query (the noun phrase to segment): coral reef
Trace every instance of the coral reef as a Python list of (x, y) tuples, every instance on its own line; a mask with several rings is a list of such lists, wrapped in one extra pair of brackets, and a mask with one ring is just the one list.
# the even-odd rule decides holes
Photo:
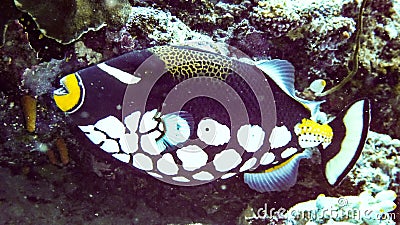
[(395, 192), (391, 190), (386, 190), (378, 193), (373, 197), (370, 192), (365, 191), (356, 196), (327, 197), (323, 194), (318, 195), (316, 199), (298, 203), (288, 209), (284, 208), (272, 208), (265, 204), (264, 207), (260, 208), (255, 211), (250, 207), (246, 208), (239, 219), (239, 224), (245, 225), (252, 224), (259, 224), (256, 222), (265, 222), (262, 224), (270, 224), (313, 225), (328, 225), (335, 224), (348, 225), (355, 224), (378, 225), (395, 225), (396, 214), (392, 211), (398, 206), (394, 202), (397, 196)]
[(20, 14), (15, 6), (13, 2), (13, 0), (4, 0), (0, 6), (0, 11), (2, 12), (0, 15), (0, 47), (2, 47), (4, 43), (5, 39), (5, 34), (7, 29), (10, 22), (10, 21), (15, 20), (20, 16)]
[[(127, 0), (108, 0), (100, 2), (87, 1), (83, 0), (72, 0), (60, 2), (15, 0), (14, 2), (19, 9), (30, 14), (34, 19), (43, 34), (62, 43), (70, 43), (77, 39), (89, 31), (95, 31), (109, 24), (120, 24), (125, 20), (130, 10), (130, 6)], [(63, 26), (63, 30), (59, 28)]]
[(212, 34), (214, 29), (225, 29), (239, 22), (248, 15), (247, 11), (251, 8), (251, 1), (234, 1), (230, 2), (222, 1), (212, 1), (196, 0), (192, 1), (190, 7), (187, 7), (187, 1), (181, 0), (176, 1), (172, 0), (164, 1), (157, 0), (151, 2), (151, 5), (155, 7), (161, 7), (166, 9), (193, 29), (198, 29), (206, 32)]
[(343, 196), (338, 198), (332, 197), (327, 197), (323, 195), (319, 195), (315, 200), (299, 203), (289, 209), (284, 216), (291, 224), (301, 225), (324, 224), (356, 224), (379, 225), (394, 225), (395, 214), (391, 212), (396, 208), (396, 204), (393, 202), (397, 196), (393, 191), (381, 191), (373, 197), (369, 192), (364, 192), (357, 196)]
[(400, 110), (398, 106), (399, 100), (399, 95), (400, 73), (399, 69), (400, 57), (400, 36), (397, 34), (400, 29), (400, 20), (399, 1), (370, 1), (370, 3), (366, 8), (365, 24), (360, 49), (360, 67), (363, 69), (364, 81), (356, 83), (353, 81), (356, 86), (368, 90), (368, 94), (376, 101), (373, 112), (376, 116), (372, 122), (372, 126), (376, 127), (376, 131), (390, 134), (396, 137), (400, 137), (399, 121), (395, 118), (399, 118)]
[(40, 96), (49, 92), (54, 89), (52, 82), (55, 80), (56, 76), (62, 72), (63, 68), (62, 66), (65, 61), (61, 60), (52, 59), (50, 62), (46, 62), (40, 63), (30, 68), (25, 69), (22, 75), (21, 83), (21, 89), (30, 93), (35, 96)]
[(102, 54), (95, 51), (85, 46), (85, 45), (82, 41), (79, 41), (75, 42), (74, 46), (76, 57), (78, 61), (87, 65), (94, 64), (100, 62), (102, 59)]
[[(283, 1), (273, 0), (271, 1), (260, 1), (251, 14), (251, 20), (259, 30), (263, 31), (272, 38), (275, 37), (288, 36), (294, 40), (298, 38), (304, 38), (304, 30), (310, 29), (310, 33), (319, 33), (330, 34), (327, 32), (339, 29), (343, 27), (349, 27), (352, 22), (350, 18), (346, 18), (340, 17), (340, 10), (345, 1), (331, 1), (327, 2), (319, 1)], [(347, 23), (342, 21), (347, 20)]]
[(375, 193), (385, 190), (392, 189), (400, 191), (400, 140), (396, 139), (392, 139), (389, 135), (381, 134), (370, 131), (368, 135), (367, 143), (364, 148), (363, 152), (355, 168), (350, 174), (351, 180), (356, 184), (361, 185), (363, 190)]
[[(141, 35), (147, 39), (153, 40), (149, 44), (158, 44), (177, 43), (192, 39), (206, 39), (210, 40), (210, 38), (203, 36), (199, 33), (193, 31), (187, 26), (179, 19), (173, 16), (168, 12), (164, 12), (160, 10), (143, 7), (133, 7), (127, 23), (128, 31), (133, 34), (134, 28), (140, 30)], [(155, 23), (158, 26), (154, 26)]]
[[(256, 28), (266, 34), (268, 38), (274, 40), (280, 37), (284, 41), (290, 44), (290, 42), (301, 44), (303, 46), (297, 46), (299, 51), (305, 51), (307, 56), (302, 59), (304, 65), (304, 60), (309, 61), (309, 67), (304, 70), (300, 67), (299, 73), (313, 77), (326, 78), (336, 70), (340, 69), (344, 62), (348, 61), (348, 56), (352, 50), (349, 46), (349, 40), (355, 30), (355, 23), (354, 18), (345, 16), (341, 13), (344, 5), (351, 3), (351, 1), (344, 1), (338, 0), (336, 1), (260, 1), (251, 16), (251, 20)], [(336, 73), (336, 77), (340, 78), (344, 76)], [(292, 51), (287, 51), (295, 56), (297, 54)]]
[(20, 82), (20, 77), (24, 70), (30, 67), (39, 63), (39, 61), (36, 56), (36, 52), (29, 43), (28, 36), (23, 30), (23, 26), (16, 20), (9, 23), (5, 38), (5, 44), (0, 49), (1, 62), (0, 65), (1, 74), (0, 79), (0, 89), (8, 91), (14, 91), (17, 89)]

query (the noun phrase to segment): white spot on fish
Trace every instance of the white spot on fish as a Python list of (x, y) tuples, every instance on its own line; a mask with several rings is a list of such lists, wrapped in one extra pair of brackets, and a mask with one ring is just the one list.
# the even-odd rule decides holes
[(203, 119), (198, 123), (197, 135), (201, 141), (202, 141), (208, 145), (217, 146), (222, 145), (229, 142), (230, 138), (230, 129), (225, 125), (221, 124), (218, 122), (212, 119)]
[(238, 141), (240, 145), (241, 146), (248, 152), (255, 152), (260, 149), (260, 148), (263, 144), (265, 133), (260, 126), (256, 125), (244, 125), (238, 130), (237, 137)]
[(283, 125), (284, 126), (279, 127), (279, 126), (274, 127), (270, 136), (269, 140), (271, 149), (279, 148), (284, 146), (288, 144), (290, 142), (291, 138), (291, 134), (287, 127)]
[(293, 147), (291, 147), (286, 149), (281, 153), (281, 157), (283, 158), (287, 158), (291, 156), (297, 152), (297, 149)]
[(132, 163), (133, 166), (139, 169), (147, 171), (153, 169), (153, 163), (150, 157), (149, 157), (142, 153), (136, 153), (132, 158), (133, 162)]
[(163, 178), (163, 176), (159, 174), (152, 172), (147, 172), (148, 174), (154, 177), (159, 178)]
[(106, 140), (106, 136), (102, 132), (93, 130), (95, 129), (93, 125), (90, 125), (86, 126), (78, 126), (85, 134), (90, 140), (92, 142), (95, 144), (99, 144), (105, 140)]
[(129, 130), (131, 133), (135, 133), (137, 130), (140, 117), (140, 111), (136, 111), (125, 117), (124, 122), (126, 126)]
[(181, 176), (177, 176), (179, 177), (172, 177), (172, 180), (180, 182), (190, 182), (190, 180), (185, 177)]
[(255, 157), (251, 157), (253, 158), (248, 159), (241, 167), (239, 171), (242, 172), (248, 170), (254, 166), (256, 164), (257, 160)]
[(175, 175), (178, 173), (178, 169), (179, 169), (170, 153), (167, 153), (163, 155), (162, 158), (157, 161), (157, 169), (162, 173), (168, 175)]
[(130, 159), (130, 156), (127, 154), (119, 153), (115, 153), (117, 154), (112, 154), (113, 157), (123, 162), (128, 163)]
[(119, 146), (117, 142), (111, 139), (106, 139), (100, 147), (100, 148), (109, 153), (118, 152), (120, 151)]
[(225, 172), (230, 170), (236, 167), (240, 164), (242, 160), (241, 156), (236, 150), (232, 149), (226, 149), (228, 150), (224, 150), (217, 154), (216, 154), (214, 159), (213, 162), (214, 165), (216, 170), (221, 172)]
[(185, 170), (192, 171), (206, 165), (208, 159), (208, 155), (199, 147), (195, 145), (191, 145), (187, 146), (177, 150), (177, 154), (178, 158), (182, 161), (182, 165)]
[(266, 153), (261, 157), (260, 162), (261, 165), (267, 165), (271, 163), (275, 160), (275, 155), (273, 153), (269, 152)]
[(120, 138), (125, 132), (125, 127), (120, 120), (113, 116), (109, 116), (107, 117), (102, 119), (96, 122), (94, 126), (98, 129), (104, 132), (110, 137), (116, 139), (116, 138)]
[(121, 146), (121, 150), (126, 153), (133, 153), (137, 151), (138, 149), (138, 135), (135, 133), (130, 133), (132, 134), (127, 134), (123, 135), (119, 141), (119, 142)]
[(157, 127), (157, 121), (154, 120), (154, 116), (156, 115), (157, 111), (155, 108), (154, 110), (146, 112), (142, 117), (141, 122), (140, 120), (139, 132), (141, 133), (145, 133)]
[(157, 131), (155, 131), (148, 134), (141, 136), (140, 142), (142, 150), (145, 152), (151, 155), (157, 155), (161, 153), (161, 152), (165, 150), (165, 146), (164, 145), (162, 146), (157, 145), (156, 141), (156, 137), (157, 139), (161, 133)]
[(227, 179), (237, 174), (235, 173), (228, 173), (223, 175), (222, 174), (221, 179)]
[(210, 173), (205, 171), (201, 171), (201, 172), (194, 174), (192, 177), (197, 180), (206, 181), (214, 179), (214, 176)]

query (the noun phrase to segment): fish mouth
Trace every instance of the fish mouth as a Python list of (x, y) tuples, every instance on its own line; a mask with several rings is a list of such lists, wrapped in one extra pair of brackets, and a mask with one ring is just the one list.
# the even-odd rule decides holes
[(66, 77), (63, 77), (60, 81), (60, 85), (61, 87), (53, 91), (53, 94), (57, 96), (64, 96), (69, 94), (70, 93), (67, 86), (66, 85), (65, 81)]
[(85, 90), (82, 81), (80, 77), (77, 73), (73, 73), (61, 78), (60, 83), (61, 87), (53, 91), (53, 98), (57, 106), (63, 111), (69, 113), (75, 112), (82, 105), (85, 94)]

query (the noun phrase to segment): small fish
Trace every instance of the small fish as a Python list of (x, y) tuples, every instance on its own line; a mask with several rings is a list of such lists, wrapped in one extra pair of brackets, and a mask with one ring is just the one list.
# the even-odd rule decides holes
[(200, 185), (220, 178), (226, 179), (244, 171), (244, 181), (251, 188), (260, 192), (287, 190), (295, 184), (300, 160), (312, 157), (312, 149), (319, 148), (321, 155), (324, 174), (328, 183), (333, 186), (338, 185), (352, 168), (361, 154), (369, 128), (370, 114), (370, 107), (368, 99), (360, 99), (348, 106), (330, 122), (319, 121), (323, 114), (319, 109), (322, 101), (310, 101), (302, 99), (295, 94), (294, 83), (294, 68), (288, 61), (279, 59), (258, 61), (244, 60), (233, 54), (229, 57), (214, 51), (186, 46), (157, 46), (145, 50), (133, 51), (110, 60), (65, 76), (60, 80), (61, 88), (54, 91), (53, 97), (58, 108), (69, 114), (80, 129), (95, 145), (118, 160), (131, 165), (162, 181), (183, 186)]

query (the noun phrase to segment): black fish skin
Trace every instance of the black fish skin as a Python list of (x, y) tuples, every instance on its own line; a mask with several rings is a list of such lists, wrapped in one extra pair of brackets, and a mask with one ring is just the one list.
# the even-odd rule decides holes
[[(79, 110), (71, 115), (76, 123), (79, 125), (95, 124), (99, 119), (112, 115), (119, 119), (123, 118), (121, 111), (117, 109), (117, 106), (122, 104), (127, 85), (121, 82), (94, 65), (77, 72), (81, 78), (85, 89), (85, 98), (83, 104)], [(133, 74), (139, 65), (153, 54), (145, 49), (141, 51), (133, 51), (106, 61), (107, 65), (118, 68), (126, 72)]]
[[(223, 81), (231, 87), (238, 93), (246, 108), (249, 118), (249, 124), (260, 125), (261, 121), (270, 118), (261, 118), (259, 102), (254, 92), (247, 82), (251, 82), (251, 73), (260, 72), (256, 67), (218, 54), (185, 47), (162, 46), (138, 51), (133, 51), (104, 62), (108, 65), (132, 74), (145, 62), (152, 60), (150, 58), (155, 56), (163, 62), (165, 72), (152, 87), (148, 92), (145, 110), (161, 109), (166, 96), (175, 86), (186, 79), (194, 77), (215, 78)], [(111, 115), (123, 121), (121, 109), (117, 107), (123, 105), (125, 92), (128, 86), (108, 74), (95, 65), (77, 72), (81, 77), (86, 90), (85, 100), (81, 108), (71, 115), (78, 125), (94, 124), (100, 119)], [(291, 133), (292, 139), (285, 147), (271, 150), (275, 155), (277, 161), (281, 162), (280, 153), (288, 147), (300, 148), (293, 128), (301, 119), (310, 117), (310, 113), (305, 107), (282, 91), (271, 79), (266, 76), (269, 86), (257, 88), (270, 88), (276, 105), (269, 106), (276, 109), (276, 115), (267, 115), (272, 118), (276, 117), (277, 126), (285, 125)], [(206, 97), (200, 97), (191, 100), (184, 105), (182, 109), (175, 109), (189, 112), (193, 117), (195, 126), (193, 130), (197, 129), (198, 122), (205, 117), (211, 117), (223, 124), (230, 126), (231, 122), (229, 114), (217, 101)], [(210, 158), (215, 154), (211, 152), (218, 153), (218, 149), (223, 149), (225, 145), (217, 147), (210, 146), (203, 150), (211, 153)], [(218, 84), (210, 81), (209, 90), (203, 90), (210, 93), (221, 88)], [(252, 154), (244, 153), (242, 157), (247, 160)], [(265, 170), (272, 166), (261, 166), (257, 170)], [(135, 101), (143, 101), (143, 99), (135, 99), (135, 96), (129, 96)], [(245, 74), (247, 83), (238, 73)], [(191, 134), (191, 138), (195, 138), (195, 134)], [(185, 72), (178, 70), (183, 68)], [(265, 132), (269, 134), (270, 130)]]

